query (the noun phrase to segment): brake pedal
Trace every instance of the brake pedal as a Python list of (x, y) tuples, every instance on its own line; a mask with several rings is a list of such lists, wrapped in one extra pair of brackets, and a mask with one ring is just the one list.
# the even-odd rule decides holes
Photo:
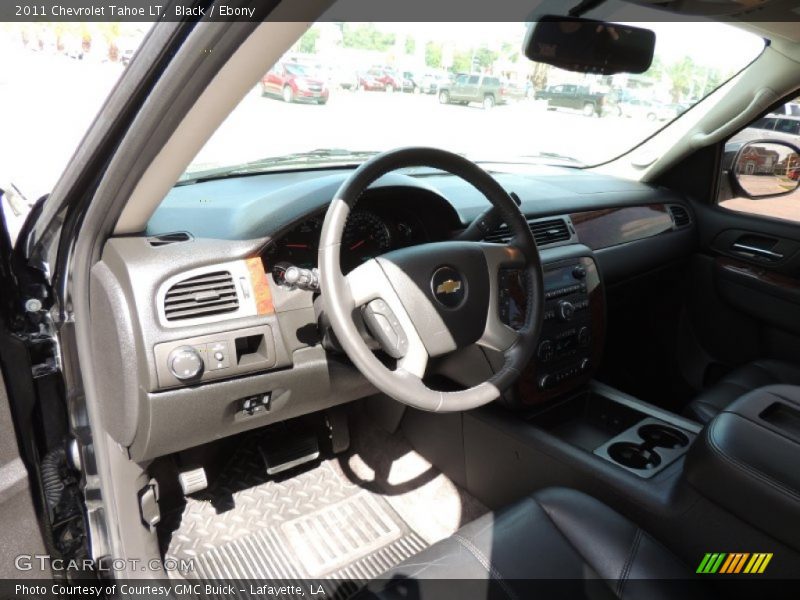
[(311, 434), (299, 436), (287, 440), (283, 435), (271, 442), (267, 441), (260, 445), (260, 451), (266, 467), (267, 475), (274, 475), (315, 460), (321, 455), (317, 435)]

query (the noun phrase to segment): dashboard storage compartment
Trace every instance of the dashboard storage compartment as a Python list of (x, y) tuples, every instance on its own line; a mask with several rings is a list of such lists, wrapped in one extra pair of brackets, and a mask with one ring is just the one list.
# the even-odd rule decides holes
[(688, 482), (707, 498), (767, 534), (795, 548), (800, 549), (800, 429), (800, 386), (774, 385), (755, 390), (741, 397), (716, 416), (707, 426), (687, 456), (686, 471)]

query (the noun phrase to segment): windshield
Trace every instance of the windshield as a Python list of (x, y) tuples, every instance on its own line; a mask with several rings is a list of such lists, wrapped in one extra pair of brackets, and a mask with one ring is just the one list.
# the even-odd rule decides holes
[[(523, 23), (316, 23), (300, 38), (281, 61), (318, 65), (319, 86), (266, 75), (239, 105), (190, 165), (182, 180), (277, 168), (308, 168), (317, 164), (357, 163), (370, 153), (407, 145), (429, 145), (451, 150), (480, 162), (545, 162), (578, 167), (598, 164), (625, 153), (703, 99), (758, 56), (765, 44), (759, 37), (720, 23), (638, 23), (657, 32), (654, 62), (645, 74), (604, 76), (576, 73), (529, 61), (521, 51), (527, 25)], [(302, 66), (286, 67), (304, 75)]]
[(0, 129), (3, 133), (3, 142), (0, 146), (0, 178), (11, 181), (31, 201), (51, 191), (109, 93), (128, 65), (153, 23), (126, 23), (32, 22), (28, 23), (0, 23), (0, 93), (3, 109), (0, 113)]
[(303, 77), (307, 77), (313, 75), (309, 70), (304, 67), (300, 65), (294, 64), (286, 64), (285, 67), (287, 72), (292, 75)]

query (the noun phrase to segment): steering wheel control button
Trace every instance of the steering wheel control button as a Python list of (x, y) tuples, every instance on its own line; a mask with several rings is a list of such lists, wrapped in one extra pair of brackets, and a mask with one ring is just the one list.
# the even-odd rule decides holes
[(202, 375), (205, 365), (203, 357), (203, 351), (191, 346), (180, 346), (172, 351), (168, 358), (168, 363), (170, 371), (178, 380), (186, 381), (198, 378)]
[(402, 358), (408, 350), (408, 339), (402, 327), (390, 306), (383, 299), (375, 299), (362, 308), (363, 317), (369, 331), (382, 348), (384, 352), (393, 358)]
[(230, 356), (227, 342), (221, 341), (207, 344), (207, 366), (208, 370), (216, 370), (228, 368), (230, 365)]
[(439, 268), (435, 271), (431, 280), (431, 287), (434, 298), (442, 305), (448, 308), (458, 308), (464, 301), (466, 297), (466, 281), (462, 275), (452, 267), (444, 266)]

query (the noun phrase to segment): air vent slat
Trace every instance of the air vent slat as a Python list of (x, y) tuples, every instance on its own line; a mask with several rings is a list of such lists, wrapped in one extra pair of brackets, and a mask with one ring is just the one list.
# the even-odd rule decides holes
[[(528, 222), (530, 229), (534, 236), (537, 246), (541, 247), (556, 243), (567, 241), (572, 238), (565, 219), (559, 218), (557, 219), (552, 219), (533, 221)], [(502, 225), (494, 231), (487, 235), (484, 240), (491, 243), (504, 243), (510, 240), (511, 236), (507, 225)]]
[(223, 280), (219, 283), (203, 283), (197, 286), (183, 287), (173, 286), (167, 294), (167, 298), (178, 296), (191, 295), (201, 291), (214, 290), (219, 290), (226, 288), (236, 291), (233, 284), (228, 284)]
[(200, 276), (189, 281), (181, 282), (174, 285), (172, 289), (177, 289), (192, 288), (199, 285), (212, 284), (218, 285), (228, 283), (229, 281), (232, 286), (230, 275), (226, 273), (222, 275), (206, 276)]
[(668, 210), (672, 218), (675, 230), (691, 225), (691, 216), (685, 207), (678, 205), (669, 205)]
[(238, 311), (239, 303), (236, 287), (231, 273), (226, 271), (218, 271), (192, 277), (174, 284), (167, 292), (164, 299), (164, 313), (167, 320), (179, 320), (223, 314)]
[(203, 308), (195, 308), (177, 311), (166, 311), (167, 320), (179, 320), (227, 313), (236, 311), (238, 308), (238, 302), (232, 302), (221, 305), (207, 306)]
[(228, 293), (219, 295), (211, 300), (199, 301), (191, 298), (165, 302), (165, 311), (170, 312), (171, 310), (182, 309), (184, 308), (189, 309), (193, 307), (202, 307), (212, 305), (212, 302), (217, 305), (223, 302), (233, 302), (237, 301), (236, 291), (233, 291)]

